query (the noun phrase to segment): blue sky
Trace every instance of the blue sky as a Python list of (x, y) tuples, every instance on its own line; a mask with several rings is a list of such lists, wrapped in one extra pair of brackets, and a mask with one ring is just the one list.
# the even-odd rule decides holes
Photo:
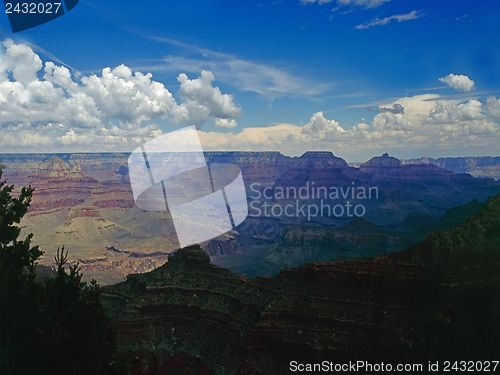
[[(346, 131), (363, 122), (369, 123), (380, 111), (380, 105), (392, 103), (400, 98), (424, 94), (439, 95), (440, 99), (477, 99), (485, 103), (488, 97), (498, 97), (500, 89), (499, 6), (497, 1), (330, 0), (234, 1), (109, 1), (82, 0), (74, 10), (63, 17), (27, 31), (12, 35), (4, 15), (1, 20), (1, 39), (12, 38), (16, 43), (28, 43), (42, 59), (66, 64), (73, 73), (87, 75), (100, 72), (102, 68), (124, 64), (135, 70), (153, 73), (154, 80), (163, 83), (175, 96), (179, 90), (178, 74), (185, 73), (191, 78), (197, 77), (202, 69), (210, 70), (215, 76), (214, 85), (232, 96), (241, 110), (237, 117), (238, 131), (250, 127), (265, 127), (283, 123), (301, 125), (307, 124), (313, 114), (321, 111), (327, 119), (337, 121)], [(473, 92), (467, 94), (438, 80), (452, 73), (469, 77), (475, 84)], [(231, 132), (236, 129), (220, 129), (209, 120), (202, 126), (205, 131)], [(160, 119), (156, 122), (165, 131), (170, 125), (170, 120)]]

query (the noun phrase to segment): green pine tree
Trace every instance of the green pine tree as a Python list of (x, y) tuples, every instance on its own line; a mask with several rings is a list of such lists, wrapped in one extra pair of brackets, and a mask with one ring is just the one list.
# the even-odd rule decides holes
[(24, 367), (22, 364), (25, 360), (23, 353), (31, 344), (22, 339), (23, 336), (30, 338), (36, 328), (39, 309), (37, 297), (41, 291), (40, 285), (36, 284), (35, 277), (36, 260), (43, 254), (37, 246), (31, 247), (32, 234), (23, 239), (19, 239), (20, 231), (19, 223), (27, 211), (31, 200), (33, 188), (22, 188), (17, 196), (13, 195), (14, 187), (0, 180), (0, 373), (7, 373), (11, 369)]
[(42, 281), (36, 278), (37, 261), (43, 253), (38, 247), (31, 245), (32, 235), (19, 239), (21, 230), (19, 224), (29, 208), (33, 191), (32, 187), (24, 188), (16, 195), (13, 186), (2, 181), (0, 168), (0, 374), (59, 374), (69, 375), (106, 374), (111, 372), (114, 349), (112, 331), (104, 310), (100, 302), (100, 288), (94, 280), (89, 283), (83, 282), (78, 264), (68, 266), (68, 252), (59, 248), (55, 260), (57, 267), (56, 274)]

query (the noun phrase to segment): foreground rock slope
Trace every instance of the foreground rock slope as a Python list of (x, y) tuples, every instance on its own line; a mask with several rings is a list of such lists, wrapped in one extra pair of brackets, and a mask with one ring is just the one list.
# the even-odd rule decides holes
[(196, 360), (199, 366), (194, 373), (237, 374), (286, 374), (291, 359), (304, 362), (378, 359), (388, 361), (474, 358), (491, 359), (500, 345), (500, 302), (500, 194), (486, 203), (481, 211), (456, 229), (435, 233), (418, 245), (406, 251), (374, 259), (348, 262), (314, 263), (295, 269), (286, 269), (274, 277), (246, 279), (209, 263), (209, 259), (199, 247), (185, 248), (172, 255), (167, 264), (149, 273), (129, 276), (125, 282), (105, 288), (104, 301), (114, 322), (121, 361), (139, 374), (160, 369), (167, 371), (170, 367)]

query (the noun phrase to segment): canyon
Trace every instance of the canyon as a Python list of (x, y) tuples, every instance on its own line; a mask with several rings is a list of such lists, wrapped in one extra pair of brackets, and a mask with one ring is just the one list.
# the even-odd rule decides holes
[[(288, 266), (298, 266), (306, 262), (317, 260), (353, 259), (384, 254), (399, 250), (423, 238), (427, 232), (409, 236), (411, 241), (399, 241), (401, 231), (414, 231), (408, 220), (416, 216), (426, 221), (442, 217), (450, 209), (475, 200), (484, 201), (500, 191), (500, 182), (494, 178), (475, 178), (461, 170), (455, 172), (429, 162), (420, 161), (410, 164), (385, 154), (355, 167), (330, 152), (308, 152), (299, 157), (288, 157), (276, 152), (208, 152), (205, 156), (208, 163), (230, 163), (240, 166), (246, 187), (249, 206), (256, 199), (250, 185), (273, 190), (304, 187), (309, 183), (325, 187), (376, 187), (380, 193), (377, 199), (359, 201), (367, 208), (363, 226), (374, 227), (376, 234), (351, 230), (360, 223), (359, 218), (339, 217), (321, 214), (309, 219), (302, 217), (249, 217), (234, 230), (201, 245), (213, 262), (248, 276), (271, 275)], [(165, 263), (169, 254), (179, 248), (169, 212), (142, 211), (135, 206), (130, 186), (127, 163), (128, 153), (83, 154), (0, 154), (0, 163), (4, 165), (4, 179), (18, 187), (30, 185), (35, 189), (31, 208), (22, 223), (24, 233), (33, 233), (35, 242), (45, 251), (41, 264), (51, 266), (58, 247), (66, 246), (72, 263), (79, 262), (86, 279), (95, 278), (104, 285), (124, 280), (128, 274), (151, 271)], [(326, 243), (335, 237), (338, 246), (327, 251), (300, 249), (297, 254), (298, 245), (312, 236)], [(283, 208), (294, 201), (286, 198), (267, 202)], [(309, 205), (319, 205), (318, 197), (307, 197), (300, 202)], [(493, 165), (497, 159), (493, 158), (486, 162), (479, 158), (475, 165)], [(325, 204), (345, 204), (345, 199), (326, 199)], [(375, 235), (374, 246), (366, 247), (358, 244), (371, 241)], [(464, 165), (461, 158), (454, 164), (449, 162), (443, 166)], [(356, 251), (345, 251), (349, 246)]]

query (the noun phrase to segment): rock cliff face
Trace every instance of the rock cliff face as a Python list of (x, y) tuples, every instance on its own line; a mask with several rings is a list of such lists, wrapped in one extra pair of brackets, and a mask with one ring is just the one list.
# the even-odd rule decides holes
[[(149, 271), (166, 262), (166, 254), (154, 255), (142, 258), (133, 258), (127, 253), (112, 253), (105, 248), (118, 243), (124, 249), (145, 253), (160, 252), (174, 248), (168, 216), (157, 213), (146, 214), (136, 209), (128, 180), (124, 181), (113, 166), (127, 159), (120, 154), (84, 155), (61, 154), (57, 155), (10, 155), (1, 157), (6, 167), (4, 177), (16, 187), (30, 185), (35, 189), (30, 210), (23, 220), (22, 224), (26, 233), (33, 233), (36, 242), (46, 252), (41, 263), (52, 267), (53, 258), (58, 247), (65, 246), (70, 252), (70, 262), (80, 261), (86, 278), (95, 277), (105, 284), (123, 280), (128, 273)], [(147, 223), (152, 221), (156, 224), (148, 227)]]
[(133, 358), (137, 358), (135, 365), (142, 369), (163, 363), (179, 353), (194, 357), (217, 374), (285, 374), (291, 360), (308, 363), (326, 360), (338, 362), (346, 360), (422, 361), (453, 358), (486, 359), (495, 354), (500, 342), (500, 304), (497, 297), (500, 290), (498, 272), (500, 265), (500, 195), (489, 201), (482, 211), (455, 229), (434, 234), (420, 244), (406, 251), (370, 260), (329, 263), (314, 263), (295, 269), (284, 270), (274, 277), (246, 279), (210, 264), (206, 255), (197, 247), (184, 248), (171, 256), (167, 264), (147, 274), (129, 276), (126, 282), (105, 288), (104, 300), (116, 328), (120, 357), (125, 365), (132, 366)]
[[(233, 368), (237, 367), (244, 349), (242, 338), (257, 321), (264, 306), (265, 292), (255, 284), (239, 277), (227, 270), (211, 265), (208, 256), (198, 247), (184, 249), (171, 256), (167, 264), (150, 273), (142, 275), (130, 275), (126, 282), (107, 288), (105, 292), (105, 300), (115, 318), (117, 337), (123, 356), (120, 360), (128, 362), (128, 358), (139, 353), (148, 353), (147, 358), (154, 358), (159, 362), (177, 352), (187, 353), (199, 358), (220, 374), (228, 361), (233, 361)], [(141, 365), (148, 366), (148, 362)]]
[(273, 184), (280, 175), (292, 165), (294, 158), (288, 157), (278, 152), (209, 152), (205, 155), (208, 163), (233, 163), (237, 165), (241, 168), (245, 181), (249, 181), (261, 184), (266, 186)]

